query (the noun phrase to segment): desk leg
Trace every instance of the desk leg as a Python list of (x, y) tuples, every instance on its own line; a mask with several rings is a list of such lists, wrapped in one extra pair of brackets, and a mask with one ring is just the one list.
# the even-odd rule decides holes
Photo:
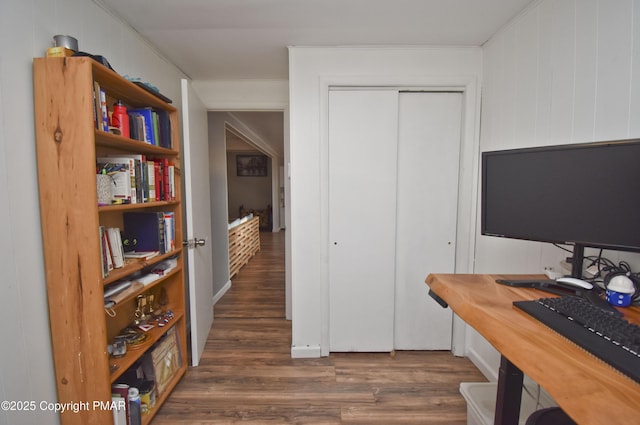
[(497, 391), (496, 405), (494, 425), (509, 425), (518, 424), (519, 419), (523, 379), (523, 374), (521, 370), (514, 365), (505, 357), (501, 355), (501, 362), (499, 372)]

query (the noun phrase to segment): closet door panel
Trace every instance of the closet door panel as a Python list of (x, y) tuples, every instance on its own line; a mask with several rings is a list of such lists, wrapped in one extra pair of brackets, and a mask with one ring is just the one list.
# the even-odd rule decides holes
[(393, 345), (395, 259), (397, 132), (398, 91), (378, 90), (342, 90), (329, 92), (329, 258), (329, 309), (330, 351), (392, 351)]
[(458, 93), (402, 92), (399, 99), (398, 169), (397, 180), (397, 222), (395, 314), (395, 349), (436, 350), (451, 349), (452, 314), (450, 310), (442, 308), (430, 298), (424, 280), (429, 273), (453, 273), (455, 269), (455, 253), (457, 209), (462, 94)]

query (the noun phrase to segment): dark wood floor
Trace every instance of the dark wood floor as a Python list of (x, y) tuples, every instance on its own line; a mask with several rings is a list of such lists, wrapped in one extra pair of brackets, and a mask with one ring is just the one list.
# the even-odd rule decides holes
[(200, 366), (190, 369), (154, 419), (153, 424), (230, 424), (234, 423), (273, 424), (466, 424), (466, 404), (459, 392), (459, 383), (465, 381), (485, 381), (484, 377), (467, 359), (457, 358), (446, 352), (397, 352), (393, 358), (389, 353), (343, 353), (317, 359), (292, 359), (290, 355), (291, 337), (291, 322), (285, 320), (284, 289), (284, 232), (276, 233), (261, 233), (262, 249), (233, 279), (231, 288), (214, 308), (214, 321)]

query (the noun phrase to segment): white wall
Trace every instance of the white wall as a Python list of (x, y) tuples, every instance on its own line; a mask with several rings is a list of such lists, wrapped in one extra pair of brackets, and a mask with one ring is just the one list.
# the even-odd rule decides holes
[[(474, 184), (479, 118), (479, 84), (481, 76), (481, 52), (479, 48), (345, 48), (318, 48), (292, 47), (289, 54), (290, 64), (290, 111), (291, 209), (290, 224), (292, 275), (292, 353), (293, 357), (328, 355), (328, 271), (327, 148), (327, 98), (329, 85), (350, 85), (421, 87), (452, 87), (465, 89), (461, 186), (458, 256), (457, 271), (470, 271), (471, 238), (475, 230), (470, 228), (475, 215), (472, 194)], [(375, 205), (362, 205), (363, 213), (375, 213)], [(375, 228), (371, 236), (375, 239)]]
[(225, 125), (224, 119), (225, 114), (214, 113), (208, 112), (209, 168), (211, 194), (211, 218), (212, 240), (214, 300), (217, 302), (231, 286), (229, 271), (228, 218), (228, 197)]
[[(492, 38), (483, 48), (483, 84), (481, 150), (489, 150), (640, 137), (640, 46), (640, 2), (631, 0), (602, 1), (594, 0), (548, 0), (537, 2)], [(560, 261), (568, 255), (553, 245), (477, 236), (475, 273), (540, 273), (545, 265), (560, 269)], [(476, 357), (495, 372), (499, 361), (497, 353), (477, 334), (471, 331), (467, 341), (470, 356)], [(640, 255), (605, 252), (606, 256), (614, 261), (626, 259), (640, 271)]]
[[(126, 26), (89, 0), (52, 0), (48, 1), (2, 0), (0, 4), (0, 38), (5, 41), (0, 58), (0, 201), (4, 207), (0, 210), (0, 268), (2, 275), (0, 282), (0, 360), (0, 400), (13, 400), (56, 401), (55, 381), (51, 354), (40, 227), (33, 113), (32, 58), (44, 56), (46, 49), (51, 46), (53, 35), (64, 34), (77, 37), (80, 50), (105, 56), (116, 71), (151, 82), (180, 107), (180, 78), (185, 78), (177, 69), (161, 57)], [(54, 413), (38, 411), (29, 414), (0, 411), (0, 424), (58, 423), (58, 417)]]
[(239, 207), (243, 205), (246, 210), (266, 210), (268, 205), (272, 205), (272, 183), (273, 161), (269, 160), (267, 170), (267, 176), (261, 177), (256, 176), (250, 177), (245, 177), (237, 176), (237, 155), (263, 155), (258, 151), (241, 151), (229, 152), (226, 153), (227, 159), (228, 211), (229, 211), (229, 220), (239, 217)]

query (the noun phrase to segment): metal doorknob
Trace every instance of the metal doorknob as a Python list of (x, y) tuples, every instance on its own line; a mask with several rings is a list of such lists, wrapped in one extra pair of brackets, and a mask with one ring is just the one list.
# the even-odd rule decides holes
[(205, 246), (207, 240), (203, 239), (193, 238), (195, 239), (184, 240), (183, 242), (183, 246), (187, 246), (189, 248), (194, 248), (200, 246)]

